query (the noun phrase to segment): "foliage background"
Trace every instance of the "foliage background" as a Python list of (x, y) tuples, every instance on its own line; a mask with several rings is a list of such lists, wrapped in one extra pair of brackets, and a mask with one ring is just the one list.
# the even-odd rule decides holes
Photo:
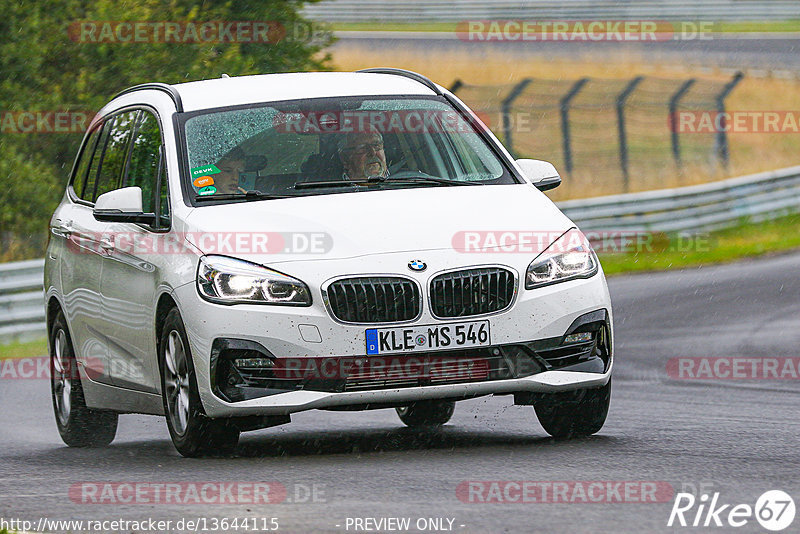
[[(333, 40), (331, 32), (310, 23), (299, 14), (302, 5), (314, 0), (231, 0), (222, 2), (173, 0), (97, 1), (90, 3), (74, 0), (0, 0), (0, 111), (97, 111), (115, 94), (126, 87), (147, 82), (177, 83), (218, 77), (223, 73), (241, 75), (330, 69), (330, 55), (323, 51)], [(83, 133), (44, 133), (38, 134), (0, 133), (0, 221), (0, 262), (43, 256), (49, 217), (60, 199)], [(197, 44), (193, 43), (102, 43), (76, 42), (69, 37), (70, 24), (82, 21), (173, 21), (177, 22), (236, 21), (274, 21), (283, 25), (287, 36), (274, 44), (252, 43)]]

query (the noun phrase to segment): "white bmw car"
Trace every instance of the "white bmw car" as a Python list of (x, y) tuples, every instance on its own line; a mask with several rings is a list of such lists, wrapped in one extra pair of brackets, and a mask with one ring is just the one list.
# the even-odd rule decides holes
[(45, 271), (46, 304), (52, 366), (52, 395), (58, 429), (68, 446), (105, 446), (114, 439), (119, 413), (164, 415), (177, 451), (186, 456), (226, 454), (235, 449), (241, 432), (287, 423), (292, 413), (312, 409), (341, 410), (394, 408), (408, 426), (441, 426), (451, 418), (456, 401), (488, 395), (510, 395), (515, 404), (532, 405), (545, 431), (556, 437), (589, 435), (602, 429), (609, 406), (612, 362), (612, 313), (606, 282), (595, 253), (575, 226), (542, 192), (561, 183), (551, 163), (513, 158), (487, 128), (457, 97), (419, 74), (385, 68), (350, 73), (300, 73), (224, 78), (173, 85), (145, 84), (121, 92), (98, 113), (86, 133), (61, 202), (51, 220)]

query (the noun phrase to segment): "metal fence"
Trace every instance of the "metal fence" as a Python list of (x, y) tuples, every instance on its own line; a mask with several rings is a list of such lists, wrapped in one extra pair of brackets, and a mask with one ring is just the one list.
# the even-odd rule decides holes
[[(619, 80), (584, 78), (576, 80), (551, 80), (526, 78), (514, 84), (491, 86), (471, 85), (460, 80), (453, 82), (451, 89), (473, 109), (481, 113), (494, 133), (503, 139), (505, 145), (516, 157), (532, 157), (553, 162), (568, 175), (583, 169), (603, 172), (604, 180), (621, 182), (615, 191), (630, 192), (632, 171), (641, 179), (660, 176), (666, 168), (679, 173), (688, 162), (727, 169), (730, 154), (725, 127), (713, 133), (693, 133), (681, 135), (675, 120), (678, 112), (687, 111), (712, 114), (725, 111), (725, 101), (744, 75), (736, 73), (729, 81), (697, 79), (667, 79), (641, 76)], [(653, 188), (648, 184), (637, 184), (639, 189)]]
[[(558, 206), (585, 231), (652, 231), (657, 232), (706, 231), (732, 225), (744, 218), (758, 221), (800, 211), (800, 166), (695, 186), (561, 202)], [(41, 337), (45, 335), (45, 316), (42, 290), (44, 260), (33, 260), (22, 262), (0, 264), (0, 344), (22, 338)]]
[(505, 0), (326, 0), (305, 6), (304, 14), (311, 19), (329, 22), (424, 22), (428, 21), (453, 22), (471, 19), (592, 20), (601, 19), (610, 20), (658, 19), (671, 20), (758, 21), (796, 19), (800, 18), (797, 0), (558, 0), (532, 0), (512, 2)]

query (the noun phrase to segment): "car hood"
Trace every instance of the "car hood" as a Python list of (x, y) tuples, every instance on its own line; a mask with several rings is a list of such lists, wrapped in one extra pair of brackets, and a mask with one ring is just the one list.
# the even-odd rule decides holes
[(277, 263), (316, 259), (340, 259), (379, 254), (471, 248), (486, 250), (512, 247), (516, 244), (539, 240), (546, 246), (574, 225), (544, 194), (528, 184), (511, 185), (432, 187), (357, 192), (198, 207), (186, 217), (186, 239), (205, 254), (220, 254), (237, 257), (258, 263)]

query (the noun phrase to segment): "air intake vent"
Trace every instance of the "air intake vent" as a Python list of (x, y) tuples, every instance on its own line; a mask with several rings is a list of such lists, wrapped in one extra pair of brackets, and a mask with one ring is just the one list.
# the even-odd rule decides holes
[(331, 283), (326, 291), (329, 308), (333, 316), (340, 321), (350, 323), (386, 323), (412, 321), (420, 315), (420, 293), (417, 284), (409, 279), (397, 277), (357, 277), (337, 280)]
[(430, 293), (431, 311), (436, 317), (443, 318), (466, 317), (496, 312), (506, 309), (512, 304), (516, 287), (516, 281), (513, 273), (509, 270), (497, 267), (485, 267), (450, 272), (439, 275), (432, 280), (430, 286)]

